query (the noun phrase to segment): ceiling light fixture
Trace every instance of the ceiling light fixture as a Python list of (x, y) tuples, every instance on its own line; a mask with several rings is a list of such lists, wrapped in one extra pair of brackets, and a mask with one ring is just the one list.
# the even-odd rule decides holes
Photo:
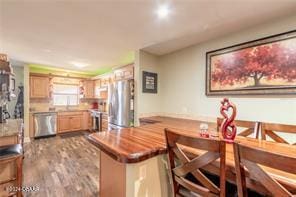
[(83, 68), (88, 66), (88, 64), (79, 62), (71, 62), (71, 65), (72, 63), (75, 67), (79, 68)]
[(159, 18), (165, 18), (169, 15), (170, 11), (169, 6), (165, 4), (164, 5), (160, 5), (157, 10), (157, 14)]

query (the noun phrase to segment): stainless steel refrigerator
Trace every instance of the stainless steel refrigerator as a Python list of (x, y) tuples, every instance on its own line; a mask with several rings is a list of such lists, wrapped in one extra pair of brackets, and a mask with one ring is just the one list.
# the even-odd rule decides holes
[(131, 80), (125, 80), (113, 82), (114, 83), (109, 84), (108, 90), (108, 105), (109, 109), (108, 113), (109, 115), (108, 120), (109, 126), (108, 124), (109, 130), (120, 128), (130, 127), (134, 125), (134, 80), (130, 79)]

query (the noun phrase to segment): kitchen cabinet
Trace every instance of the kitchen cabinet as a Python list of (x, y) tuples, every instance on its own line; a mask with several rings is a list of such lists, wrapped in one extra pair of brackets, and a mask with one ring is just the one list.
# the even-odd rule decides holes
[(92, 124), (93, 126), (92, 120), (92, 116), (91, 118), (90, 112), (86, 111), (87, 112), (83, 112), (83, 130), (92, 130)]
[(77, 117), (77, 115), (75, 116), (70, 117), (70, 122), (69, 120), (71, 131), (82, 130), (82, 117), (78, 115)]
[(110, 81), (110, 75), (106, 75), (108, 76), (104, 76), (100, 79), (101, 81), (101, 87), (107, 87), (109, 85)]
[(103, 113), (102, 116), (102, 131), (108, 131), (108, 114), (107, 113)]
[(108, 73), (109, 74), (103, 74), (105, 75), (98, 76), (97, 80), (95, 82), (95, 98), (101, 99), (105, 99), (105, 101), (108, 97), (108, 86), (112, 81), (112, 74)]
[(84, 98), (94, 98), (95, 96), (95, 81), (91, 80), (85, 80), (84, 83)]
[(71, 131), (70, 122), (70, 117), (68, 116), (58, 116), (58, 132), (60, 133), (64, 132)]
[(133, 64), (131, 64), (117, 69), (115, 70), (114, 71), (114, 79), (115, 81), (127, 79), (133, 79), (134, 77), (134, 68)]
[(74, 131), (84, 130), (83, 125), (83, 113), (81, 112), (64, 112), (58, 114), (58, 133), (60, 133)]
[(50, 92), (49, 94), (50, 86), (50, 81), (49, 77), (39, 76), (30, 76), (30, 98), (36, 98), (45, 99), (50, 97)]
[[(101, 79), (97, 79), (95, 82), (95, 98), (103, 99), (107, 99), (107, 96), (108, 92), (106, 88), (107, 87), (101, 87), (101, 81), (102, 81)], [(106, 85), (105, 83), (107, 82), (103, 81), (104, 83), (104, 85)]]

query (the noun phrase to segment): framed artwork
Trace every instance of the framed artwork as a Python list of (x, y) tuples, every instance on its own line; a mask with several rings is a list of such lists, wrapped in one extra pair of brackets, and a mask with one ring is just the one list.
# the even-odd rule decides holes
[(157, 93), (157, 73), (155, 73), (143, 71), (142, 85), (143, 89), (143, 93)]
[(296, 94), (296, 30), (293, 31), (276, 35), (229, 47), (209, 52), (206, 53), (206, 95), (261, 95), (272, 94), (276, 95), (278, 94)]

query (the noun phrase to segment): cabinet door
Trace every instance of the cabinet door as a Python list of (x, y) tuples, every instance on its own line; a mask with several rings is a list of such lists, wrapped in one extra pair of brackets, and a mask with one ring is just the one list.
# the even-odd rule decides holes
[(132, 64), (121, 68), (114, 71), (114, 79), (116, 80), (131, 79), (135, 76), (132, 75), (134, 75), (134, 71), (133, 68), (134, 70), (133, 64)]
[(121, 70), (118, 70), (114, 71), (114, 78), (115, 80), (119, 80), (124, 79), (124, 72)]
[(90, 113), (91, 112), (83, 112), (83, 118), (82, 123), (83, 127), (82, 125), (82, 130), (89, 130), (90, 128), (90, 124), (89, 126), (91, 118)]
[(100, 96), (101, 81), (99, 78), (98, 80), (97, 80), (93, 83), (95, 83), (95, 89), (94, 87), (95, 91), (94, 93), (95, 95), (94, 96), (96, 97), (94, 98), (99, 98)]
[(88, 80), (84, 82), (84, 97), (87, 98), (94, 98), (94, 90), (95, 88), (94, 84), (95, 85), (94, 81), (90, 80)]
[(58, 131), (59, 133), (66, 132), (71, 130), (70, 123), (70, 117), (68, 116), (58, 116)]
[(70, 119), (70, 123), (71, 131), (83, 130), (82, 129), (82, 116), (71, 116)]
[(129, 67), (125, 69), (124, 68), (123, 75), (125, 79), (131, 79), (135, 76), (132, 75), (134, 74), (133, 71), (133, 67), (131, 66)]
[(49, 78), (47, 77), (31, 76), (30, 79), (30, 97), (33, 98), (49, 98)]
[(109, 83), (109, 79), (111, 79), (109, 77), (105, 77), (101, 79), (101, 87), (107, 87)]

